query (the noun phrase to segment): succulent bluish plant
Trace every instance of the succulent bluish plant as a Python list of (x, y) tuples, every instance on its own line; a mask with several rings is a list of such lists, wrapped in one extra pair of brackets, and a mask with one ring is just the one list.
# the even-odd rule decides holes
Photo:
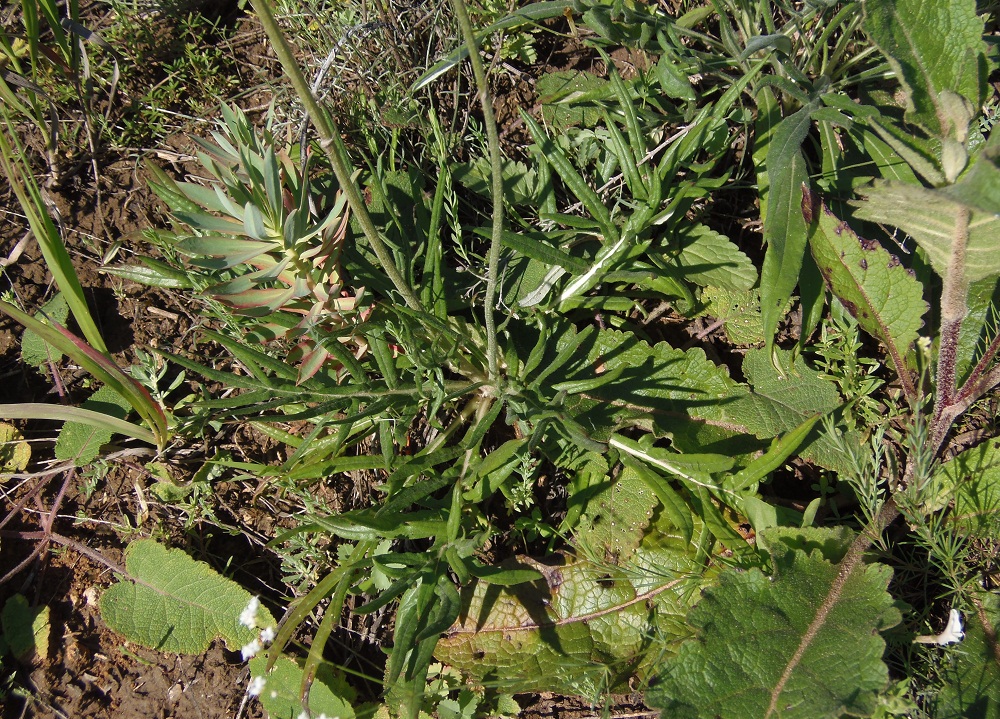
[(173, 249), (186, 259), (187, 269), (207, 280), (205, 294), (226, 304), (237, 314), (249, 318), (248, 337), (263, 342), (283, 339), (293, 345), (288, 359), (299, 364), (299, 381), (311, 377), (347, 344), (357, 357), (367, 349), (363, 339), (352, 334), (362, 290), (347, 290), (340, 273), (340, 251), (347, 232), (349, 212), (342, 192), (326, 193), (329, 207), (323, 207), (309, 176), (308, 161), (300, 168), (278, 144), (270, 129), (255, 130), (240, 109), (223, 106), (223, 131), (212, 133), (212, 141), (197, 138), (199, 162), (212, 177), (211, 185), (174, 181), (158, 168), (151, 168), (156, 180), (150, 184), (176, 220), (174, 231), (166, 236)]

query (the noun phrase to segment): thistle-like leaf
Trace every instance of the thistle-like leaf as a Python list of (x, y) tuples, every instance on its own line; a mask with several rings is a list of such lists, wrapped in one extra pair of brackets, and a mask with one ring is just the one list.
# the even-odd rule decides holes
[(806, 190), (802, 209), (812, 221), (810, 245), (814, 259), (830, 289), (865, 330), (881, 342), (901, 379), (908, 396), (915, 399), (916, 391), (907, 366), (906, 358), (922, 324), (922, 319), (928, 308), (923, 299), (923, 289), (920, 283), (890, 254), (875, 241), (866, 241), (855, 234), (847, 224), (838, 220), (824, 203), (813, 204), (811, 194)]
[(754, 568), (748, 571), (722, 570), (717, 585), (707, 590), (687, 618), (696, 636), (681, 646), (678, 654), (662, 665), (657, 683), (646, 693), (647, 704), (661, 709), (672, 719), (728, 717), (738, 716), (792, 719), (834, 719), (846, 715), (868, 716), (876, 708), (878, 695), (888, 682), (888, 671), (882, 660), (885, 643), (877, 633), (898, 623), (901, 617), (886, 589), (891, 573), (887, 566), (856, 563), (848, 567), (830, 561), (831, 544), (813, 537), (797, 541), (785, 531), (769, 543), (774, 571), (771, 577)]

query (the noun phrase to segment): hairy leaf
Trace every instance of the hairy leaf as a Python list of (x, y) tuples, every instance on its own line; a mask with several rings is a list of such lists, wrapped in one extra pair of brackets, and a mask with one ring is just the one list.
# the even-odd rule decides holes
[(591, 500), (581, 519), (574, 542), (584, 555), (597, 561), (617, 564), (626, 562), (639, 546), (648, 527), (657, 503), (657, 497), (635, 470), (626, 467), (617, 479)]
[[(33, 658), (45, 659), (48, 654), (51, 630), (50, 617), (50, 608), (46, 605), (31, 607), (25, 597), (20, 594), (15, 594), (6, 601), (0, 614), (0, 640), (16, 659), (23, 661)], [(5, 652), (0, 651), (0, 657)]]
[(922, 318), (929, 308), (923, 299), (923, 287), (899, 262), (875, 241), (866, 241), (855, 234), (847, 224), (838, 220), (824, 203), (814, 207), (808, 194), (802, 210), (812, 215), (813, 231), (810, 238), (810, 246), (818, 267), (831, 290), (865, 330), (881, 342), (910, 396), (914, 398), (916, 393), (907, 368), (906, 358), (922, 324)]
[[(777, 350), (769, 357), (766, 349), (750, 350), (744, 358), (743, 373), (752, 389), (716, 406), (712, 411), (719, 421), (729, 423), (761, 439), (770, 438), (790, 432), (814, 416), (830, 413), (841, 405), (841, 400), (835, 384), (808, 366), (801, 356), (795, 356), (789, 351)], [(799, 452), (801, 456), (829, 469), (842, 471), (850, 466), (833, 443), (826, 437), (814, 430), (804, 442)]]
[[(684, 351), (672, 348), (666, 342), (651, 346), (632, 334), (606, 330), (589, 335), (576, 347), (570, 344), (578, 336), (562, 335), (556, 345), (554, 352), (573, 346), (572, 355), (558, 371), (559, 387), (566, 387), (573, 383), (582, 388), (566, 396), (564, 410), (579, 424), (590, 429), (590, 437), (603, 442), (620, 427), (638, 423), (648, 425), (652, 422), (665, 428), (682, 426), (691, 421), (698, 421), (702, 412), (710, 410), (721, 400), (740, 390), (738, 384), (729, 378), (728, 372), (709, 361), (700, 349)], [(596, 381), (609, 376), (614, 379), (603, 382)], [(546, 359), (555, 360), (550, 349)]]
[[(953, 243), (960, 232), (959, 219), (964, 210), (964, 205), (943, 192), (899, 182), (879, 182), (865, 192), (865, 201), (856, 203), (858, 218), (894, 226), (909, 234), (926, 252), (935, 271), (942, 276), (946, 274)], [(1000, 232), (1000, 216), (973, 209), (968, 230), (968, 242), (965, 254), (965, 280), (971, 282), (1000, 274), (1000, 254), (996, 250), (996, 238)]]
[(594, 101), (606, 99), (612, 92), (609, 82), (589, 72), (569, 70), (543, 74), (537, 81), (536, 87), (542, 106), (542, 117), (546, 123), (559, 130), (578, 125), (592, 127), (600, 120), (600, 111)]
[(935, 719), (997, 719), (1000, 715), (1000, 648), (998, 644), (997, 631), (1000, 626), (1000, 596), (992, 592), (980, 592), (973, 595), (978, 603), (974, 611), (966, 613), (965, 638), (953, 651), (949, 652), (952, 662), (943, 672), (945, 687), (937, 698), (934, 713)]
[(730, 341), (738, 345), (758, 345), (764, 342), (763, 327), (760, 309), (760, 291), (756, 289), (741, 291), (733, 291), (715, 287), (707, 287), (703, 290), (701, 299), (705, 306), (706, 314), (722, 322), (723, 330)]
[(678, 246), (676, 261), (681, 268), (685, 279), (702, 286), (714, 286), (733, 291), (747, 291), (757, 282), (757, 272), (749, 258), (733, 243), (725, 236), (701, 224), (686, 224), (678, 233), (676, 240)]
[(955, 105), (965, 104), (978, 110), (984, 98), (986, 77), (983, 36), (983, 21), (977, 17), (975, 0), (865, 0), (863, 28), (888, 59), (907, 95), (907, 119), (921, 125), (938, 136), (945, 137), (965, 132), (965, 126), (958, 127), (962, 110)]
[(857, 565), (843, 578), (840, 565), (830, 562), (821, 550), (806, 542), (808, 553), (785, 539), (769, 543), (775, 573), (769, 577), (759, 570), (723, 570), (717, 585), (705, 591), (702, 599), (689, 614), (688, 621), (696, 635), (662, 666), (659, 679), (646, 695), (648, 704), (661, 708), (670, 719), (728, 717), (835, 719), (845, 714), (867, 716), (875, 710), (878, 694), (888, 682), (888, 671), (882, 660), (885, 643), (877, 633), (901, 621), (886, 589), (891, 571), (882, 565)]
[(962, 323), (960, 331), (956, 356), (956, 376), (960, 385), (965, 381), (975, 365), (981, 357), (983, 351), (998, 331), (996, 310), (1000, 307), (1000, 285), (997, 278), (990, 277), (970, 284), (968, 295), (968, 313)]
[[(21, 358), (24, 363), (33, 367), (41, 367), (51, 361), (58, 362), (63, 355), (62, 351), (50, 345), (40, 336), (31, 330), (26, 328), (22, 337), (21, 346)], [(52, 321), (65, 325), (69, 312), (69, 306), (62, 293), (58, 293), (44, 305), (40, 308), (35, 317), (50, 325)]]
[[(237, 583), (220, 575), (203, 562), (196, 561), (180, 549), (168, 549), (154, 540), (136, 540), (127, 547), (125, 557), (126, 575), (104, 592), (99, 602), (102, 617), (108, 625), (131, 641), (160, 651), (195, 654), (205, 651), (213, 639), (222, 637), (231, 650), (236, 650), (257, 638), (257, 632), (241, 624), (240, 619), (252, 596)], [(258, 626), (273, 626), (275, 622), (265, 608), (258, 612)]]
[(0, 481), (5, 480), (4, 473), (23, 471), (27, 466), (31, 456), (31, 448), (29, 444), (24, 438), (21, 432), (14, 426), (5, 422), (0, 422)]

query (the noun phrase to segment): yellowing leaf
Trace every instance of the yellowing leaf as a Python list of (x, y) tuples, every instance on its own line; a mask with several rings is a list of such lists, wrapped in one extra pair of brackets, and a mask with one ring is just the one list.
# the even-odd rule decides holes
[(0, 421), (0, 479), (2, 479), (2, 473), (21, 472), (27, 467), (31, 453), (30, 446), (24, 439), (20, 431), (12, 425)]
[(564, 564), (542, 565), (546, 579), (509, 588), (478, 582), (463, 593), (463, 609), (459, 620), (440, 640), (434, 655), (441, 661), (459, 667), (480, 682), (514, 692), (551, 691), (597, 697), (608, 691), (620, 690), (645, 662), (651, 636), (658, 637), (656, 652), (668, 651), (672, 641), (670, 627), (677, 627), (690, 602), (693, 579), (683, 574), (669, 578), (660, 575), (655, 585), (638, 589), (624, 570), (583, 560), (570, 560)]

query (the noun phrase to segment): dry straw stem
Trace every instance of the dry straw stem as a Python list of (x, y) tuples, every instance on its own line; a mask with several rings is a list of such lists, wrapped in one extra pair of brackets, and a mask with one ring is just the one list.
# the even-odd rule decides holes
[(423, 311), (419, 300), (402, 276), (370, 215), (350, 170), (344, 161), (345, 150), (336, 125), (327, 113), (320, 107), (295, 59), (290, 45), (276, 22), (268, 0), (251, 0), (252, 5), (262, 24), (283, 69), (316, 129), (320, 144), (330, 161), (342, 189), (386, 275), (403, 298), (409, 308), (415, 311)]
[(493, 212), (491, 244), (489, 249), (487, 283), (484, 309), (490, 382), (495, 386), (498, 380), (498, 354), (494, 313), (497, 293), (497, 280), (503, 228), (503, 202), (502, 163), (496, 119), (493, 110), (486, 72), (476, 43), (474, 31), (469, 18), (464, 0), (452, 0), (452, 5), (469, 53), (469, 57), (477, 87), (482, 108), (490, 156)]

